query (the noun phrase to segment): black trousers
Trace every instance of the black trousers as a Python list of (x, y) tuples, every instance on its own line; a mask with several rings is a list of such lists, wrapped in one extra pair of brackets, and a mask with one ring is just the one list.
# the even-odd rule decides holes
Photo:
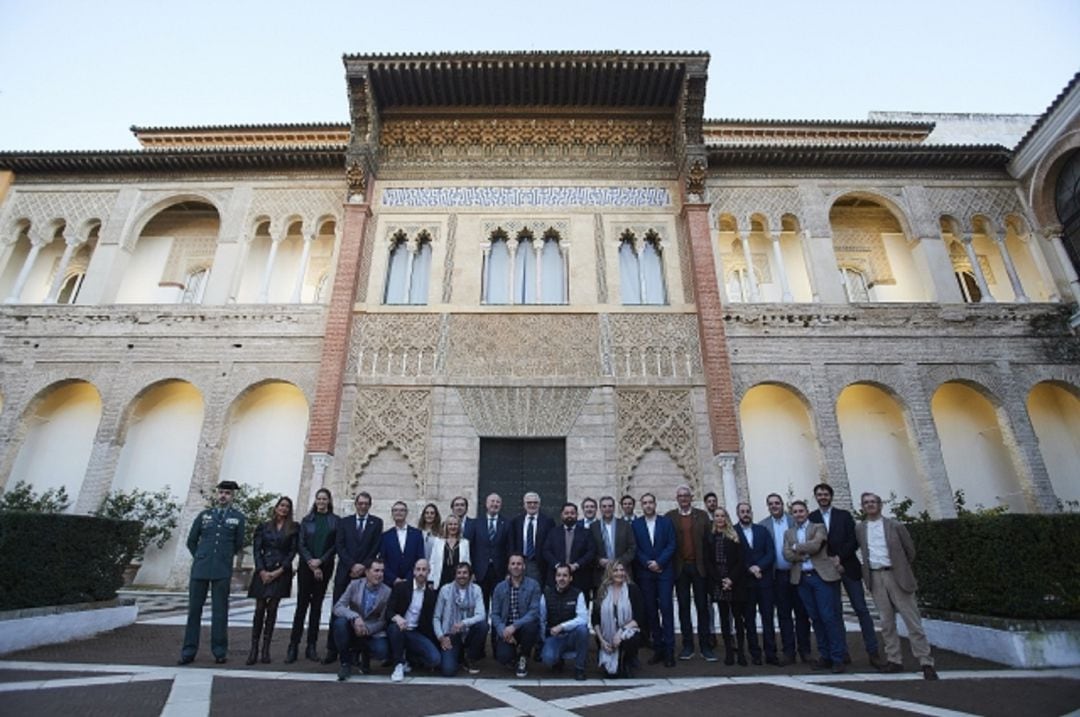
[(323, 571), (323, 581), (316, 580), (313, 572), (305, 562), (301, 561), (297, 575), (298, 583), (298, 590), (297, 601), (290, 638), (290, 644), (299, 644), (303, 636), (305, 617), (308, 617), (308, 629), (307, 644), (313, 646), (317, 644), (322, 605), (328, 586), (330, 575)]

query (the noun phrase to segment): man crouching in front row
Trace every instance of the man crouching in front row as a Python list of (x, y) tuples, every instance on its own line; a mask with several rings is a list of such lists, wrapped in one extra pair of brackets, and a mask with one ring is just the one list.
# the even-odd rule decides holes
[(351, 672), (354, 651), (360, 655), (360, 671), (365, 674), (370, 672), (370, 656), (385, 660), (389, 655), (389, 642), (385, 631), (387, 623), (387, 610), (392, 590), (383, 583), (384, 563), (376, 558), (367, 569), (363, 579), (353, 580), (333, 608), (333, 623), (334, 639), (340, 654), (339, 682), (347, 680)]

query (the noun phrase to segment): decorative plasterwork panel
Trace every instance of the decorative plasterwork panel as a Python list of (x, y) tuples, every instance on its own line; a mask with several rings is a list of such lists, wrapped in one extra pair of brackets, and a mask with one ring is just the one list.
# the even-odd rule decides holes
[(452, 297), (453, 275), (456, 245), (457, 218), (457, 214), (450, 214), (448, 218), (447, 227), (447, 237), (444, 264), (444, 268), (442, 292), (442, 302), (446, 304), (450, 304)]
[[(768, 256), (764, 253), (752, 252), (751, 258), (755, 271), (755, 275), (760, 283), (772, 283), (771, 271)], [(745, 258), (741, 250), (732, 250), (721, 255), (725, 273), (729, 276), (734, 270), (747, 268)]]
[(246, 227), (250, 229), (252, 223), (257, 217), (264, 216), (271, 220), (271, 233), (287, 231), (288, 227), (282, 225), (287, 218), (295, 216), (302, 220), (304, 233), (310, 233), (317, 230), (316, 224), (321, 217), (332, 217), (339, 226), (344, 196), (340, 189), (330, 188), (312, 189), (256, 189), (248, 212)]
[(902, 234), (902, 228), (889, 210), (879, 207), (854, 208), (840, 207), (834, 209), (831, 217), (834, 248), (839, 265), (860, 269), (873, 284), (895, 284), (895, 279), (882, 237), (882, 233)]
[(436, 371), (440, 326), (440, 316), (435, 314), (371, 314), (355, 318), (347, 367), (347, 375), (363, 377), (412, 377), (433, 375)]
[(646, 451), (655, 448), (665, 450), (682, 470), (692, 484), (698, 484), (699, 467), (694, 416), (690, 392), (686, 390), (633, 390), (621, 389), (616, 391), (617, 477), (621, 485), (629, 479), (636, 465)]
[(594, 215), (594, 247), (596, 260), (597, 301), (601, 304), (607, 303), (608, 299), (608, 291), (606, 277), (606, 261), (605, 238), (603, 219), (602, 215), (598, 213)]
[(0, 243), (12, 243), (18, 238), (14, 230), (15, 224), (23, 220), (29, 220), (32, 228), (43, 229), (54, 220), (64, 220), (68, 232), (82, 231), (89, 220), (96, 219), (103, 223), (107, 220), (117, 192), (45, 191), (34, 191), (14, 190), (5, 210), (3, 222), (0, 226)]
[(534, 207), (624, 207), (628, 208), (647, 207), (670, 207), (672, 202), (668, 188), (653, 186), (534, 186), (530, 187), (512, 186), (427, 186), (423, 187), (387, 187), (382, 190), (381, 201), (383, 207), (427, 208), (432, 207), (489, 207), (493, 208)]
[(547, 219), (508, 219), (487, 220), (483, 222), (480, 239), (486, 240), (499, 228), (511, 238), (515, 238), (521, 231), (527, 231), (537, 238), (541, 237), (550, 230), (556, 231), (562, 239), (569, 239), (569, 219), (565, 218)]
[[(950, 258), (955, 271), (960, 271), (975, 272), (967, 255), (967, 254), (958, 241), (952, 241), (950, 247)], [(982, 270), (987, 283), (996, 284), (997, 281), (987, 256), (977, 254), (976, 258)]]
[(478, 435), (489, 437), (556, 437), (568, 435), (591, 392), (590, 388), (556, 387), (467, 387), (458, 389), (464, 408)]
[(133, 251), (143, 228), (154, 218), (148, 211), (155, 206), (159, 207), (154, 214), (165, 209), (170, 205), (186, 201), (196, 201), (208, 203), (215, 208), (220, 218), (223, 214), (232, 190), (228, 189), (199, 189), (194, 191), (188, 187), (179, 187), (172, 189), (141, 191), (135, 206), (131, 212), (131, 216), (141, 218), (140, 233), (132, 231), (122, 239), (122, 247), (129, 252)]
[(348, 459), (350, 485), (355, 488), (356, 477), (375, 454), (384, 447), (392, 446), (398, 449), (408, 462), (417, 480), (417, 490), (422, 495), (427, 463), (427, 445), (432, 415), (431, 390), (383, 388), (370, 388), (358, 390), (355, 404)]
[(217, 236), (209, 237), (177, 237), (172, 240), (170, 250), (159, 285), (164, 286), (177, 286), (182, 288), (186, 285), (188, 276), (194, 271), (201, 269), (209, 269), (212, 265), (217, 245)]
[(717, 226), (720, 215), (730, 214), (736, 219), (738, 231), (746, 231), (750, 229), (752, 215), (759, 214), (765, 217), (768, 226), (764, 228), (771, 232), (780, 230), (782, 217), (786, 214), (801, 216), (799, 192), (794, 188), (761, 188), (734, 187), (713, 189), (709, 193), (710, 213), (713, 226)]
[(703, 376), (696, 318), (689, 314), (612, 314), (609, 320), (611, 335), (612, 369), (614, 375), (621, 378), (682, 378), (698, 381)]
[(384, 121), (379, 144), (384, 148), (409, 147), (441, 147), (445, 146), (491, 148), (506, 146), (536, 145), (541, 146), (647, 146), (670, 147), (674, 138), (671, 121), (646, 119), (536, 118), (500, 118), (482, 119), (455, 119), (413, 120), (401, 119)]
[(936, 215), (950, 215), (962, 223), (962, 230), (973, 231), (971, 219), (976, 215), (983, 215), (989, 218), (999, 230), (1003, 229), (1005, 217), (1010, 214), (1024, 215), (1023, 207), (1013, 188), (1005, 187), (975, 187), (953, 188), (933, 187), (926, 190), (927, 200)]
[(519, 314), (456, 315), (451, 319), (446, 372), (452, 376), (505, 378), (594, 377), (600, 374), (598, 323), (595, 316)]

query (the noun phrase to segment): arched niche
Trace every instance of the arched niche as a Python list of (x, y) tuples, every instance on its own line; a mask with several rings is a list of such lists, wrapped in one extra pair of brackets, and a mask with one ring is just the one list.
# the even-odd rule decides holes
[(1028, 414), (1038, 439), (1039, 447), (1056, 496), (1064, 504), (1074, 503), (1071, 507), (1075, 510), (1075, 501), (1080, 501), (1080, 395), (1076, 386), (1047, 381), (1038, 384), (1029, 392), (1027, 403)]
[(788, 503), (789, 497), (807, 499), (811, 497), (812, 487), (822, 480), (820, 449), (813, 421), (805, 400), (791, 388), (775, 384), (759, 384), (746, 392), (739, 406), (740, 425), (751, 504), (760, 510), (768, 493), (779, 493)]
[(857, 505), (861, 492), (874, 492), (887, 500), (891, 492), (901, 499), (907, 497), (913, 500), (911, 512), (916, 513), (927, 508), (929, 500), (928, 489), (917, 463), (917, 447), (912, 440), (904, 409), (890, 393), (872, 384), (858, 383), (847, 386), (837, 398), (836, 412), (841, 435), (845, 462), (853, 502)]
[(417, 488), (416, 477), (408, 460), (396, 446), (385, 445), (363, 465), (347, 492), (354, 497), (358, 491), (367, 491), (373, 498), (372, 511), (383, 517), (388, 528), (391, 505), (399, 500), (404, 501), (409, 507), (409, 524), (414, 525), (416, 520), (420, 497)]
[(102, 401), (98, 391), (90, 382), (75, 380), (48, 387), (33, 403), (25, 417), (23, 439), (7, 483), (10, 488), (20, 481), (28, 482), (37, 493), (64, 486), (73, 506), (80, 492), (89, 462), (102, 412)]
[[(640, 501), (641, 494), (650, 493), (655, 494), (657, 501), (657, 512), (663, 513), (676, 507), (675, 493), (678, 486), (682, 484), (693, 485), (683, 471), (667, 451), (659, 448), (654, 448), (645, 452), (634, 468), (629, 479), (627, 492)], [(701, 499), (696, 494), (695, 499)]]
[(252, 485), (261, 485), (264, 491), (291, 497), (296, 505), (303, 462), (309, 415), (308, 404), (304, 394), (293, 384), (282, 381), (268, 381), (250, 388), (237, 398), (229, 410), (219, 480), (231, 480)]
[(978, 506), (989, 508), (1005, 503), (1012, 512), (1026, 512), (1029, 507), (1010, 453), (998, 410), (981, 391), (966, 383), (954, 381), (942, 384), (933, 395), (931, 402), (932, 414), (939, 437), (944, 462), (952, 491), (963, 490), (967, 507), (970, 511)]

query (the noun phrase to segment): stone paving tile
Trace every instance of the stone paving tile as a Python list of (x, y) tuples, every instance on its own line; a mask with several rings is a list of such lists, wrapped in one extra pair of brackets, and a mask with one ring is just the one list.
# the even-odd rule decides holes
[(862, 703), (848, 702), (840, 698), (822, 695), (807, 691), (771, 685), (728, 685), (689, 691), (679, 694), (629, 700), (606, 705), (574, 709), (582, 717), (654, 717), (665, 714), (694, 715), (827, 715), (831, 717), (861, 716), (871, 714), (875, 717), (910, 717), (910, 712)]
[(5, 693), (0, 702), (0, 715), (32, 715), (36, 717), (71, 717), (76, 714), (80, 717), (158, 717), (168, 698), (172, 685), (170, 680), (90, 686), (42, 690), (13, 691)]
[(583, 686), (577, 684), (565, 686), (524, 686), (514, 688), (533, 697), (547, 701), (622, 690), (627, 688), (620, 686), (590, 685), (586, 682)]
[(331, 682), (317, 685), (284, 681), (226, 678), (218, 677), (212, 682), (211, 715), (228, 715), (249, 714), (267, 717), (271, 715), (317, 715), (362, 714), (366, 717), (401, 717), (452, 712), (461, 712), (506, 707), (505, 703), (465, 686), (374, 683), (355, 677), (347, 683)]
[(109, 672), (70, 671), (34, 670), (22, 670), (8, 669), (0, 666), (0, 683), (62, 679), (75, 679), (89, 677), (111, 676), (123, 673)]
[(996, 679), (949, 679), (932, 682), (921, 680), (908, 681), (850, 682), (833, 685), (845, 689), (993, 717), (1014, 717), (1021, 714), (1025, 717), (1058, 716), (1080, 709), (1080, 681), (1058, 678)]

